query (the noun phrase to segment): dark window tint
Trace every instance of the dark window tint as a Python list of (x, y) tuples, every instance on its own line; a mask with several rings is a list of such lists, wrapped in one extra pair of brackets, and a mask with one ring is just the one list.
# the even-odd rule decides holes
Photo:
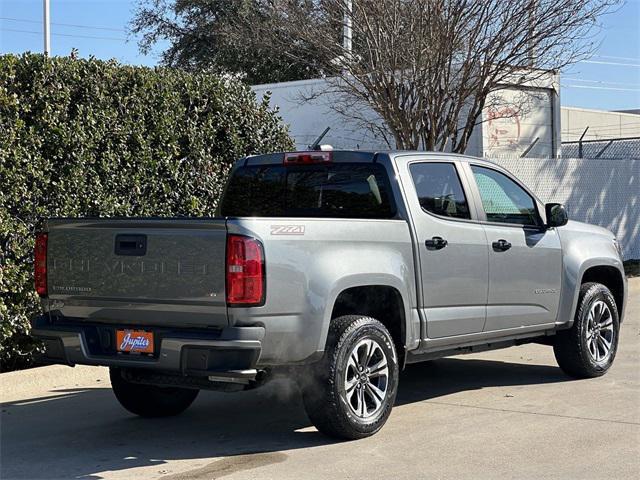
[(377, 164), (346, 164), (291, 166), (273, 165), (241, 167), (234, 172), (222, 203), (221, 212), (223, 216), (292, 216), (362, 218), (392, 218), (395, 213), (390, 197), (389, 183), (386, 172), (382, 166)]
[(539, 222), (534, 200), (524, 189), (504, 174), (491, 169), (475, 166), (471, 166), (479, 190), (484, 210), (488, 221), (492, 222), (528, 225), (538, 225)]
[(419, 200), (420, 204), (424, 210), (441, 216), (466, 219), (470, 218), (468, 205), (458, 176), (454, 165), (450, 163), (429, 163), (415, 163), (410, 165), (410, 170)]

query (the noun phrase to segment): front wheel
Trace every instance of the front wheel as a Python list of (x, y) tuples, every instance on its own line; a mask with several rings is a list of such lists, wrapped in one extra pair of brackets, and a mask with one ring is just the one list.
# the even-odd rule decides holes
[(113, 391), (120, 404), (130, 412), (143, 417), (163, 417), (176, 415), (187, 409), (193, 403), (200, 390), (174, 387), (161, 387), (153, 385), (139, 384), (127, 381), (122, 375), (121, 368), (110, 368), (110, 378)]
[(619, 315), (615, 301), (609, 289), (600, 283), (589, 282), (582, 285), (580, 291), (578, 304), (573, 326), (568, 330), (559, 332), (556, 337), (554, 345), (554, 352), (560, 368), (567, 374), (576, 378), (591, 378), (600, 376), (607, 372), (613, 363), (617, 350), (619, 334)]
[(396, 351), (390, 334), (383, 324), (373, 318), (354, 315), (335, 318), (331, 323), (324, 357), (319, 363), (306, 370), (306, 378), (302, 379), (303, 400), (308, 416), (318, 430), (330, 436), (346, 439), (357, 439), (372, 435), (382, 428), (389, 416), (395, 400), (398, 381), (398, 365)]

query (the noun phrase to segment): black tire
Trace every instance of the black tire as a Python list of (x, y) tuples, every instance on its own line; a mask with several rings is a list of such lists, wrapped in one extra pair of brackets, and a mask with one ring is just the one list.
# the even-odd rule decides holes
[[(576, 313), (573, 325), (570, 329), (559, 332), (556, 336), (554, 344), (554, 351), (556, 359), (560, 367), (566, 374), (575, 378), (592, 378), (604, 375), (612, 365), (616, 355), (619, 335), (619, 315), (615, 301), (609, 289), (600, 283), (589, 282), (581, 286)], [(597, 361), (588, 344), (588, 333), (590, 329), (589, 313), (594, 308), (597, 302), (604, 302), (608, 308), (610, 313), (612, 330), (611, 346), (607, 355)]]
[(121, 369), (110, 368), (110, 378), (113, 391), (120, 404), (130, 412), (143, 417), (164, 417), (177, 415), (187, 409), (197, 397), (199, 390), (174, 387), (162, 387), (129, 382), (123, 378)]
[[(304, 376), (301, 380), (304, 405), (309, 418), (319, 431), (329, 436), (344, 439), (357, 439), (367, 437), (379, 431), (388, 419), (396, 397), (398, 380), (398, 360), (392, 337), (383, 324), (373, 318), (354, 315), (349, 315), (334, 319), (330, 326), (325, 353), (321, 361), (305, 370)], [(380, 368), (384, 359), (388, 368), (382, 374), (371, 371), (371, 379), (352, 374), (356, 369), (355, 364)], [(357, 382), (357, 391), (348, 397), (345, 381)], [(372, 386), (384, 388), (384, 395), (374, 403)], [(366, 357), (368, 351), (374, 351), (369, 359), (359, 358), (360, 362), (352, 362), (362, 351)], [(353, 403), (364, 406), (362, 419), (354, 410)], [(355, 356), (351, 356), (357, 345), (361, 345)], [(371, 405), (371, 416), (365, 418)], [(359, 396), (354, 401), (354, 394)], [(360, 396), (360, 388), (364, 393)]]

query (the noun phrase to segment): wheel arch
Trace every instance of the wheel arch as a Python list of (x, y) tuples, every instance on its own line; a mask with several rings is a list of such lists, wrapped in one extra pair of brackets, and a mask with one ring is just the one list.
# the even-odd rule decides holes
[(595, 265), (586, 269), (583, 273), (579, 285), (589, 282), (596, 282), (605, 285), (611, 292), (615, 300), (621, 324), (622, 324), (625, 295), (625, 285), (624, 276), (616, 267), (609, 265)]
[(386, 284), (367, 284), (363, 285), (351, 286), (340, 291), (336, 297), (331, 310), (330, 320), (346, 315), (362, 315), (374, 318), (382, 323), (387, 329), (393, 338), (397, 352), (400, 357), (400, 365), (403, 365), (406, 347), (408, 343), (407, 333), (409, 329), (406, 303), (401, 292), (396, 287)]
[(621, 323), (623, 318), (627, 295), (627, 286), (622, 263), (618, 260), (607, 257), (589, 259), (580, 263), (573, 259), (565, 260), (565, 265), (561, 298), (558, 320), (559, 329), (564, 330), (572, 327), (577, 309), (581, 285), (587, 282), (597, 282), (603, 284), (612, 290)]

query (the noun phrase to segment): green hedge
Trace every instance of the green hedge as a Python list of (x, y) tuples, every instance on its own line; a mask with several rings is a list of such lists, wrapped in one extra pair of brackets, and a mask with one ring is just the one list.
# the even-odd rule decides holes
[(24, 367), (30, 363), (35, 345), (28, 336), (29, 318), (39, 310), (32, 277), (34, 232), (39, 219), (52, 216), (205, 216), (213, 214), (226, 176), (234, 160), (246, 154), (290, 149), (293, 145), (277, 113), (268, 109), (268, 101), (257, 102), (251, 90), (236, 79), (204, 74), (192, 74), (170, 69), (153, 69), (120, 65), (114, 61), (76, 60), (69, 58), (46, 58), (41, 55), (27, 54), (22, 56), (0, 55), (0, 369), (7, 370)]

